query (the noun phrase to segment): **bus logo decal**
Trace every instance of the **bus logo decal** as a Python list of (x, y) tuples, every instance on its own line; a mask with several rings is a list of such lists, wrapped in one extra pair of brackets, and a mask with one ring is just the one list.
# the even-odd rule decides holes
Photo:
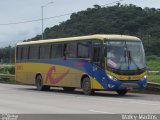
[(60, 75), (56, 77), (53, 77), (52, 73), (53, 75), (53, 72), (56, 72), (56, 68), (57, 67), (53, 66), (51, 67), (50, 67), (47, 73), (46, 80), (45, 82), (47, 83), (48, 81), (49, 80), (51, 84), (55, 84), (61, 81), (69, 72), (69, 70), (68, 70)]

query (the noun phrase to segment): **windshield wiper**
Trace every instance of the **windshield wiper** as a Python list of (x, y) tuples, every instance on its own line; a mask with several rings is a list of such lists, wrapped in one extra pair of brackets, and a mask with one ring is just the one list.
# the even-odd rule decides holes
[(127, 52), (125, 47), (124, 52), (122, 59), (120, 61), (120, 65), (118, 69), (119, 70), (121, 70), (121, 67), (123, 63), (122, 64), (124, 58), (125, 64), (127, 62), (126, 58), (127, 56)]
[[(131, 62), (136, 66), (137, 70), (140, 70), (139, 66), (138, 66), (134, 60), (131, 55), (131, 52), (126, 50), (124, 51), (124, 55), (120, 62), (120, 66), (119, 66), (118, 70), (121, 70), (121, 67), (123, 63), (123, 61), (125, 61), (125, 64), (128, 60), (128, 71), (130, 69), (129, 66), (131, 63)], [(127, 58), (128, 59), (126, 59), (126, 58)], [(124, 60), (124, 59), (125, 59), (125, 60)]]
[(140, 70), (139, 66), (138, 66), (134, 60), (131, 55), (131, 53), (128, 49), (127, 53), (128, 61), (128, 71), (129, 69), (129, 64), (131, 64), (131, 60), (133, 64), (134, 63), (137, 68), (137, 70)]

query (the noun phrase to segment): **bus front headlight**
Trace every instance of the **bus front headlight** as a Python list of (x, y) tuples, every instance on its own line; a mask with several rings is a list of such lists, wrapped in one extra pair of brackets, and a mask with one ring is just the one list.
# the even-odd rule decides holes
[(142, 79), (141, 77), (141, 81), (145, 81), (147, 79), (147, 75), (145, 75)]
[(145, 74), (144, 79), (147, 79), (147, 75), (146, 76)]
[(114, 77), (110, 75), (108, 75), (109, 78), (114, 81), (116, 81), (118, 80)]

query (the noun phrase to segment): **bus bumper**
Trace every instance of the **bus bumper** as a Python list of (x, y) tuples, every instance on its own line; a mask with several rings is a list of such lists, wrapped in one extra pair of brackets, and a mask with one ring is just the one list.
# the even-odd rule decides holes
[(147, 80), (144, 78), (141, 79), (136, 81), (134, 80), (125, 81), (123, 80), (124, 81), (119, 80), (115, 81), (110, 80), (107, 87), (109, 88), (107, 89), (117, 90), (126, 89), (130, 90), (137, 89), (142, 89), (146, 88), (147, 84)]

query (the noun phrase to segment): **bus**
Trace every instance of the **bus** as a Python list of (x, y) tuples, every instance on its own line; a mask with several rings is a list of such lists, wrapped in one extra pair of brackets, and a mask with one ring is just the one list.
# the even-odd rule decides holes
[(77, 88), (81, 88), (84, 94), (89, 95), (94, 93), (94, 91), (104, 90), (113, 91), (117, 92), (120, 95), (124, 95), (130, 90), (140, 90), (145, 88), (147, 84), (147, 72), (146, 67), (145, 54), (142, 42), (140, 39), (134, 36), (122, 35), (95, 34), (93, 35), (73, 37), (53, 39), (41, 40), (25, 42), (17, 43), (16, 48), (16, 80), (22, 83), (26, 84), (35, 85), (37, 89), (41, 91), (50, 89), (50, 87), (62, 87), (66, 91), (73, 91)]

